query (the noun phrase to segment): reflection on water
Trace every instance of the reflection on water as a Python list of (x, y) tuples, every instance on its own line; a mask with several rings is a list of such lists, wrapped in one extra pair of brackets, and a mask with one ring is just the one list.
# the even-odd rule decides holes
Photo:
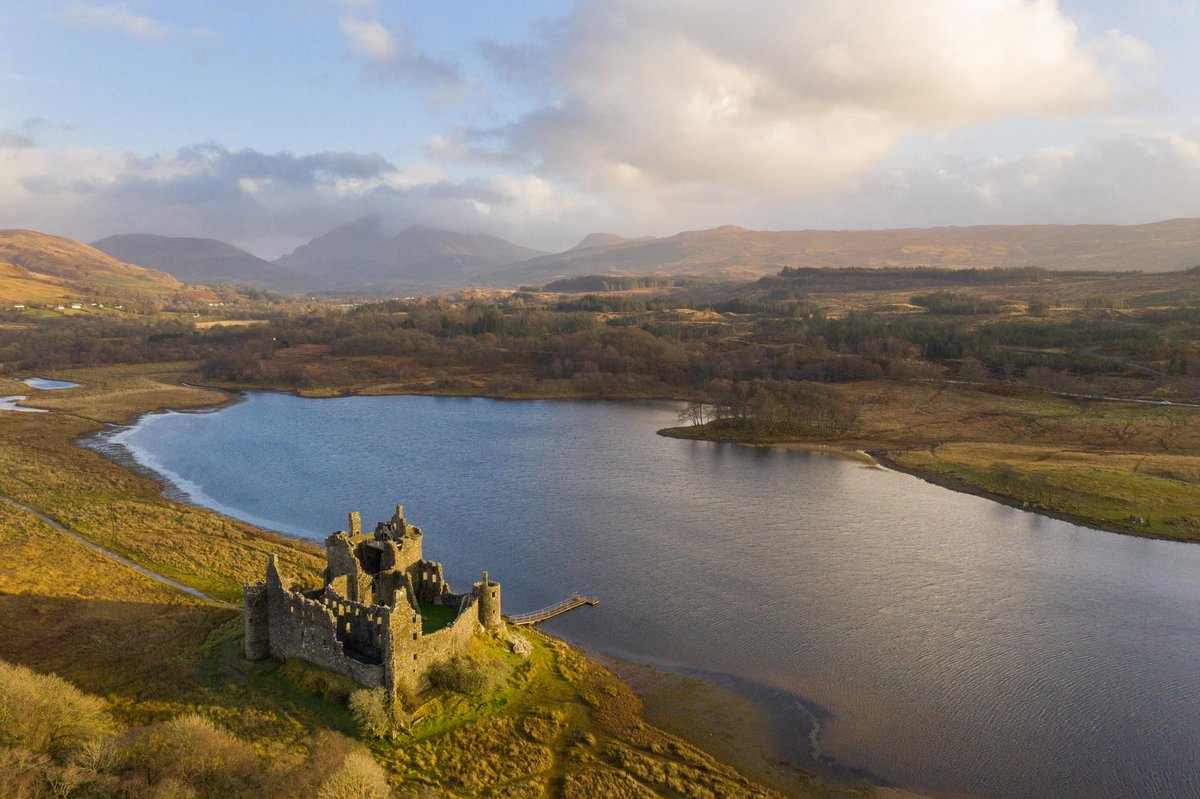
[(1200, 794), (1196, 742), (1200, 740), (1200, 547), (1095, 532), (936, 487), (908, 476), (818, 454), (662, 439), (652, 433), (674, 421), (675, 407), (661, 403), (524, 402), (408, 397), (312, 400), (254, 393), (245, 402), (214, 413), (153, 415), (117, 437), (145, 464), (171, 476), (197, 500), (256, 523), (317, 538), (344, 525), (344, 511), (361, 508), (365, 519), (384, 518), (394, 500), (427, 532), (426, 555), (445, 562), (451, 583), (465, 586), (485, 568), (502, 581), (509, 612), (547, 605), (576, 591), (601, 597), (602, 604), (555, 619), (547, 629), (598, 651), (682, 670), (722, 674), (801, 696), (822, 720), (822, 753), (905, 786), (999, 796), (1175, 796)]

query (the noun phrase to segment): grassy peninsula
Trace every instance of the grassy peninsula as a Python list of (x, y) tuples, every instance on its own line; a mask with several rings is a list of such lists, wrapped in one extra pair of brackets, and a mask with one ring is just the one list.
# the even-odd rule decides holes
[[(90, 550), (23, 510), (0, 502), (0, 703), (4, 745), (0, 746), (0, 795), (17, 797), (130, 795), (220, 797), (250, 796), (345, 797), (589, 796), (674, 797), (867, 796), (871, 789), (827, 787), (795, 772), (770, 787), (752, 782), (699, 749), (642, 721), (639, 699), (608, 671), (558, 641), (528, 631), (529, 655), (515, 656), (502, 640), (482, 643), (476, 657), (489, 668), (483, 684), (445, 684), (409, 701), (401, 724), (381, 736), (347, 707), (356, 685), (300, 662), (250, 664), (241, 657), (241, 613), (192, 598)], [(316, 546), (268, 533), (198, 507), (165, 499), (158, 485), (75, 443), (79, 437), (153, 409), (208, 407), (228, 400), (227, 394), (182, 385), (192, 364), (155, 364), (63, 371), (57, 375), (83, 384), (68, 392), (37, 392), (9, 380), (0, 381), (3, 392), (37, 394), (35, 404), (55, 407), (54, 413), (0, 413), (0, 493), (38, 510), (79, 534), (152, 570), (231, 602), (240, 602), (240, 582), (259, 578), (267, 552), (279, 552), (293, 575), (316, 584), (322, 560)]]
[(1137, 535), (1189, 541), (1200, 541), (1200, 456), (1200, 408), (1069, 398), (1029, 387), (928, 382), (866, 381), (830, 389), (830, 401), (853, 404), (854, 416), (844, 427), (776, 431), (749, 416), (732, 415), (662, 430), (662, 434), (674, 437), (729, 441), (753, 445), (799, 445), (868, 452), (885, 464), (955, 489), (978, 493), (1021, 507), (1095, 527)]

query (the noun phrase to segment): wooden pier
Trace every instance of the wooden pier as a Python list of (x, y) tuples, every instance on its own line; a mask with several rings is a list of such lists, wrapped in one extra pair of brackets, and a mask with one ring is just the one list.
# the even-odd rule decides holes
[(516, 626), (525, 626), (540, 623), (584, 605), (597, 605), (599, 600), (574, 593), (570, 598), (551, 606), (528, 613), (505, 616), (507, 623)]

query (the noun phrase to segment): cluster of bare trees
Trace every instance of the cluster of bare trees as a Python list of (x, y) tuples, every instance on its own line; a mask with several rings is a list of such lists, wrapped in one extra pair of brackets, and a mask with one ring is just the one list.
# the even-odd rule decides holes
[(689, 402), (681, 412), (679, 418), (682, 423), (746, 432), (757, 438), (798, 434), (824, 436), (843, 435), (853, 429), (858, 413), (856, 406), (838, 393), (826, 387), (807, 382), (758, 380), (742, 382), (714, 379), (705, 388), (705, 398)]

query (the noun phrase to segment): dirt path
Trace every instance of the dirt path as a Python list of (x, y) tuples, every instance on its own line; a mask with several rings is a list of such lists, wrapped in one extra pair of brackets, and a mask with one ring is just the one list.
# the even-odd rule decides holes
[(132, 569), (154, 580), (188, 594), (205, 602), (231, 609), (240, 609), (236, 606), (216, 599), (196, 589), (178, 582), (148, 569), (122, 556), (88, 540), (35, 509), (8, 497), (0, 496), (0, 501), (31, 514), (60, 532), (68, 536), (83, 546), (97, 553)]

